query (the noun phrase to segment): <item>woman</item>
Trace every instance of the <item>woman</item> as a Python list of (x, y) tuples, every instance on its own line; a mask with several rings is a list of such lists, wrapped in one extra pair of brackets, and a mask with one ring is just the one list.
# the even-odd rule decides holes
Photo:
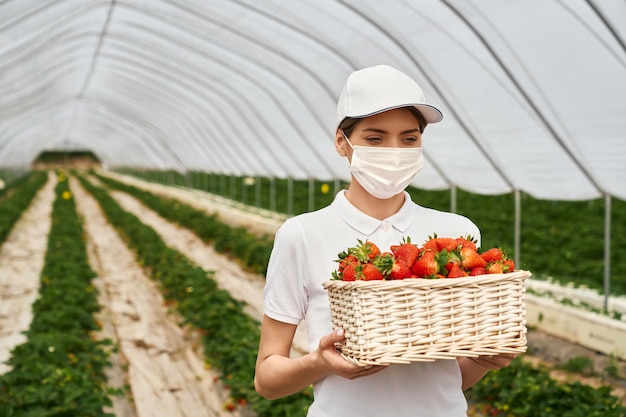
[[(356, 71), (349, 76), (338, 102), (338, 125), (335, 135), (335, 144), (338, 154), (347, 158), (352, 176), (349, 188), (338, 193), (331, 205), (315, 212), (303, 214), (287, 220), (277, 233), (269, 263), (264, 297), (265, 309), (255, 375), (255, 388), (264, 397), (274, 399), (295, 393), (313, 383), (315, 399), (308, 412), (311, 417), (349, 416), (466, 416), (467, 405), (463, 392), (483, 377), (488, 370), (507, 366), (515, 355), (502, 355), (386, 366), (360, 367), (347, 362), (336, 350), (335, 343), (344, 340), (342, 331), (332, 332), (328, 296), (322, 285), (337, 267), (337, 254), (361, 240), (370, 240), (384, 250), (408, 237), (418, 244), (433, 235), (454, 237), (470, 235), (480, 241), (480, 233), (476, 225), (463, 216), (422, 207), (414, 203), (405, 189), (423, 167), (422, 134), (428, 123), (436, 123), (442, 119), (441, 111), (426, 103), (421, 89), (412, 79), (392, 67), (381, 65)], [(302, 320), (306, 321), (310, 353), (297, 358), (290, 358), (289, 354), (297, 326)]]

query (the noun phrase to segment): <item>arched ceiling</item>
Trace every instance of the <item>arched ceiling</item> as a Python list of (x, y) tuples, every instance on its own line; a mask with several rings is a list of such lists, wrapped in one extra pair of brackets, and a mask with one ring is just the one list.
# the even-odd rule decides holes
[(424, 89), (428, 101), (443, 110), (444, 122), (427, 127), (423, 145), (428, 164), (414, 185), (428, 189), (456, 187), (482, 194), (498, 194), (518, 190), (546, 199), (588, 199), (608, 195), (626, 200), (626, 2), (622, 0), (319, 0), (0, 0), (0, 166), (27, 166), (44, 150), (92, 150), (108, 167), (169, 168), (247, 175), (348, 180), (347, 163), (336, 155), (333, 144), (336, 99), (348, 74), (357, 68), (386, 62), (413, 76)]

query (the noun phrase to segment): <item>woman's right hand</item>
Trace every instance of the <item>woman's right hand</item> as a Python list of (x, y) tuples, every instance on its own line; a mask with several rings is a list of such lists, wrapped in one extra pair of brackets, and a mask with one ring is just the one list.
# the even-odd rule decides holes
[(376, 373), (386, 368), (386, 366), (377, 365), (375, 366), (360, 366), (350, 363), (344, 358), (336, 347), (336, 344), (342, 342), (345, 338), (343, 329), (338, 329), (333, 332), (320, 338), (319, 346), (317, 350), (318, 360), (320, 360), (329, 373), (343, 377), (351, 380)]
[(330, 375), (337, 375), (349, 379), (353, 379), (372, 374), (386, 368), (386, 366), (360, 367), (350, 363), (342, 357), (334, 344), (344, 340), (343, 331), (336, 331), (321, 338), (317, 349), (305, 355), (295, 358), (289, 356), (297, 326), (272, 319), (265, 315), (261, 327), (261, 335), (257, 360), (255, 378), (255, 387), (260, 395), (268, 399), (274, 399), (295, 393), (323, 378)]

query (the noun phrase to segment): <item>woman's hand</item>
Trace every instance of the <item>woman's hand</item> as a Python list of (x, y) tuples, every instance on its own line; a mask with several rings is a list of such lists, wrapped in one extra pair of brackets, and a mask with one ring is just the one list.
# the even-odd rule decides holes
[(290, 351), (297, 326), (281, 322), (264, 316), (257, 360), (255, 378), (255, 387), (260, 395), (268, 399), (275, 399), (298, 392), (313, 383), (329, 375), (338, 375), (345, 378), (354, 379), (375, 373), (386, 368), (385, 366), (361, 367), (352, 364), (343, 358), (334, 345), (344, 340), (343, 331), (332, 333), (322, 337), (316, 350), (300, 357), (290, 358)]
[(336, 343), (342, 342), (345, 338), (342, 328), (335, 331), (321, 338), (317, 352), (318, 358), (324, 365), (328, 372), (351, 380), (376, 373), (386, 368), (386, 366), (357, 366), (345, 360), (336, 347)]
[(488, 371), (502, 368), (508, 366), (512, 360), (516, 358), (518, 354), (510, 353), (503, 353), (498, 355), (474, 357), (462, 357), (456, 358), (462, 374), (462, 389), (465, 390), (469, 388), (485, 376)]
[(514, 353), (501, 353), (501, 354), (489, 356), (482, 356), (474, 358), (469, 358), (474, 362), (483, 367), (490, 370), (494, 370), (506, 367), (518, 356)]

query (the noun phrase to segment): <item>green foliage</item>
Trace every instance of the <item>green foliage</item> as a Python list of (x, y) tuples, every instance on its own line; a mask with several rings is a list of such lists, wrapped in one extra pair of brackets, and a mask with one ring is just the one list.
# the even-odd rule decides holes
[(108, 340), (100, 341), (91, 340), (90, 332), (99, 328), (93, 316), (99, 309), (95, 289), (90, 283), (96, 274), (89, 268), (85, 244), (82, 238), (82, 225), (75, 208), (67, 182), (63, 176), (59, 176), (52, 216), (52, 224), (41, 279), (40, 295), (33, 305), (33, 320), (26, 334), (28, 341), (16, 347), (7, 363), (12, 366), (12, 370), (0, 377), (0, 416), (50, 417), (55, 416), (109, 416), (102, 411), (104, 405), (111, 405), (110, 396), (116, 392), (107, 388), (104, 370), (109, 365), (107, 352), (112, 342)]
[(66, 164), (74, 159), (79, 158), (90, 161), (95, 162), (100, 162), (97, 156), (93, 152), (89, 151), (43, 151), (38, 155), (33, 164), (43, 163), (48, 164), (52, 163), (61, 165)]
[(595, 374), (594, 367), (594, 363), (592, 359), (588, 357), (584, 356), (578, 356), (569, 359), (565, 364), (557, 366), (558, 369), (561, 369), (571, 373), (576, 373), (581, 374), (587, 376), (591, 376)]
[[(277, 401), (268, 401), (259, 396), (254, 389), (253, 381), (257, 349), (260, 336), (259, 323), (244, 312), (242, 303), (232, 298), (228, 292), (220, 289), (212, 278), (212, 272), (208, 272), (196, 266), (182, 254), (167, 246), (153, 229), (143, 223), (133, 215), (125, 211), (102, 189), (81, 178), (81, 183), (99, 202), (109, 220), (136, 253), (138, 261), (151, 273), (152, 278), (159, 282), (165, 299), (170, 305), (174, 306), (184, 319), (183, 324), (187, 324), (201, 332), (207, 361), (222, 372), (222, 381), (231, 389), (231, 394), (235, 400), (244, 399), (259, 416), (278, 417), (291, 417), (304, 416), (311, 401), (311, 393), (309, 389)], [(190, 215), (181, 205), (175, 212), (180, 216)], [(234, 235), (227, 233), (227, 229), (220, 229), (232, 239)]]
[(47, 181), (47, 176), (46, 172), (40, 171), (31, 171), (30, 173), (16, 180), (9, 186), (0, 191), (0, 243), (4, 242), (13, 227), (30, 204), (36, 194)]
[(621, 379), (623, 378), (620, 372), (617, 360), (613, 354), (612, 353), (609, 357), (609, 361), (604, 370), (606, 374), (614, 378)]
[(483, 413), (494, 416), (545, 417), (626, 417), (626, 408), (620, 403), (618, 399), (610, 394), (610, 387), (592, 388), (577, 381), (573, 383), (561, 383), (551, 379), (548, 370), (525, 363), (518, 357), (513, 361), (509, 367), (490, 372), (478, 383), (469, 390), (467, 394), (471, 401), (479, 404), (478, 408), (482, 409)]

